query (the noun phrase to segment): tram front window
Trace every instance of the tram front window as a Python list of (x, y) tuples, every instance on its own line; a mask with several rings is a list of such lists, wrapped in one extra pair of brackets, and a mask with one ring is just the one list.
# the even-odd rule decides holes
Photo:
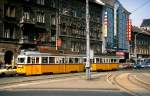
[(25, 63), (25, 58), (18, 58), (18, 63)]

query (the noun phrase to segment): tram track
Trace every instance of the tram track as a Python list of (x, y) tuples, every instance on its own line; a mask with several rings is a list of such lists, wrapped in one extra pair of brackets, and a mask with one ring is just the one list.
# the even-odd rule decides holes
[(143, 81), (139, 79), (138, 79), (136, 75), (133, 75), (129, 74), (128, 78), (130, 81), (131, 82), (136, 85), (140, 87), (142, 87), (150, 91), (150, 84)]
[[(128, 93), (132, 96), (149, 96), (150, 92), (150, 86), (149, 84), (145, 84), (143, 81), (139, 81), (136, 77), (129, 73), (119, 73), (117, 74), (108, 74), (107, 77), (107, 81), (112, 84), (120, 88), (120, 90), (122, 90)], [(141, 91), (145, 93), (140, 93)]]

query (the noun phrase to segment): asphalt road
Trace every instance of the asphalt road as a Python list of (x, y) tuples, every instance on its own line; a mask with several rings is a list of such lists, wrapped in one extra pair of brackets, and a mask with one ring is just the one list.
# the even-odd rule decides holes
[(58, 91), (54, 90), (53, 92), (53, 90), (49, 91), (38, 91), (34, 90), (36, 91), (0, 91), (0, 96), (132, 96), (126, 93), (123, 93), (112, 91), (105, 90), (101, 91), (103, 90), (97, 91), (72, 91), (68, 90), (62, 91)]
[[(4, 84), (0, 86), (0, 96), (134, 96), (127, 92), (118, 88), (116, 85), (107, 81), (107, 75), (110, 74), (118, 74), (131, 73), (134, 75), (138, 75), (136, 76), (143, 79), (140, 80), (150, 81), (149, 77), (150, 75), (148, 74), (150, 71), (148, 70), (130, 70), (126, 71), (122, 71), (106, 72), (101, 72), (98, 74), (92, 74), (93, 79), (89, 81), (90, 80), (85, 80), (81, 74), (78, 74), (74, 76), (73, 77), (72, 73), (70, 77), (69, 74), (62, 76), (63, 75), (46, 76), (42, 76), (16, 77), (8, 77), (0, 78), (1, 84), (5, 83)], [(14, 81), (16, 82), (18, 81), (21, 83), (14, 83), (10, 84)], [(144, 75), (140, 75), (140, 73), (147, 73)], [(20, 81), (28, 80), (25, 82), (20, 82)], [(150, 94), (148, 93), (149, 95), (142, 95), (145, 96), (150, 96)], [(144, 78), (142, 76), (146, 76), (148, 78)], [(11, 83), (9, 84), (7, 84), (7, 83)], [(37, 78), (37, 82), (36, 80)], [(29, 79), (29, 83), (28, 81)]]

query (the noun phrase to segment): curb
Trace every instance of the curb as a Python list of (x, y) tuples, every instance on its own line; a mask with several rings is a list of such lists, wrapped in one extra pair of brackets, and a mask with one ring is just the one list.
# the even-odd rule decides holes
[[(12, 85), (20, 83), (24, 83), (37, 81), (44, 80), (48, 80), (49, 79), (53, 80), (58, 79), (64, 79), (74, 77), (79, 77), (84, 78), (84, 75), (86, 74), (82, 73), (80, 74), (76, 74), (64, 75), (66, 76), (59, 75), (55, 77), (50, 77), (36, 78), (38, 79), (34, 78), (36, 79), (32, 78), (34, 79), (22, 80), (18, 81), (10, 82), (1, 83), (0, 86), (3, 86), (11, 84)], [(93, 78), (98, 78), (100, 76), (105, 76), (105, 74), (94, 73), (93, 76)]]

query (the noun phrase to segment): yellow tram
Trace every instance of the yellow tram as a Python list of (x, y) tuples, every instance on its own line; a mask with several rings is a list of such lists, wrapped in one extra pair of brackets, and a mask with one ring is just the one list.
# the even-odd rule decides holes
[(115, 56), (96, 56), (98, 57), (94, 57), (91, 62), (91, 65), (92, 71), (102, 71), (115, 70), (119, 69), (119, 60), (122, 59)]
[[(79, 72), (83, 72), (85, 70), (86, 58), (85, 56), (77, 55), (53, 55), (49, 53), (43, 53), (37, 52), (28, 51), (21, 53), (17, 58), (17, 72), (18, 74), (33, 75), (49, 74), (60, 73), (64, 73)], [(115, 70), (119, 69), (119, 60), (122, 59), (115, 56), (96, 56), (92, 58), (94, 59), (89, 60), (91, 61), (91, 71), (100, 71)]]
[(84, 71), (84, 64), (82, 62), (82, 58), (81, 58), (78, 56), (64, 56), (66, 55), (59, 56), (55, 56), (47, 53), (31, 52), (24, 52), (24, 53), (18, 56), (17, 61), (17, 73), (19, 74), (32, 75), (49, 74), (58, 73), (62, 73), (79, 72)]

